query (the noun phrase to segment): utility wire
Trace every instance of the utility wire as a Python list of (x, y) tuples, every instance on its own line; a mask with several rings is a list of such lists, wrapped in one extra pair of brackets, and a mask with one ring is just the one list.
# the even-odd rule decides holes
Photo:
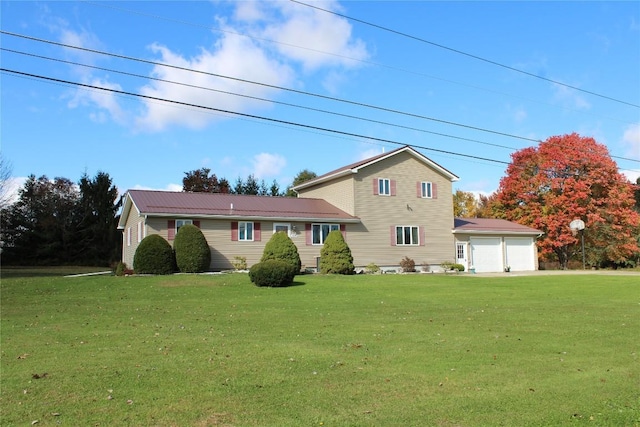
[[(346, 114), (290, 103), (262, 98), (194, 85), (141, 75), (133, 73), (79, 63), (0, 47), (1, 50), (23, 55), (106, 71), (152, 80), (222, 93), (267, 102), (298, 108), (379, 124), (455, 139), (477, 143), (510, 150), (518, 150), (516, 148), (458, 136), (407, 126)], [(0, 30), (1, 33), (37, 41), (114, 57), (161, 66), (233, 80), (294, 92), (300, 94), (312, 96), (394, 113), (462, 127), (538, 143), (542, 142), (536, 139), (523, 137), (457, 123), (390, 109), (328, 96), (246, 80), (168, 64), (80, 47), (7, 32)], [(640, 160), (611, 155), (612, 158), (633, 162), (640, 162)]]
[(6, 31), (0, 29), (0, 34), (4, 34), (12, 36), (45, 43), (113, 57), (144, 63), (156, 66), (161, 66), (206, 75), (262, 86), (294, 93), (318, 98), (357, 106), (411, 117), (464, 128), (527, 141), (539, 143), (540, 140), (474, 126), (459, 123), (417, 114), (355, 101), (295, 89), (228, 76), (164, 63), (91, 49), (24, 35)]
[(52, 82), (65, 84), (95, 90), (99, 90), (127, 96), (140, 98), (183, 106), (228, 114), (237, 116), (250, 118), (309, 129), (330, 133), (376, 141), (401, 146), (409, 146), (434, 152), (475, 159), (490, 162), (504, 164), (509, 164), (508, 162), (466, 154), (405, 143), (388, 139), (370, 136), (328, 128), (262, 116), (195, 104), (191, 103), (146, 95), (110, 88), (106, 88), (98, 86), (40, 75), (9, 69), (2, 67), (0, 71), (15, 75), (33, 78)]
[(347, 114), (296, 104), (274, 100), (212, 88), (180, 82), (118, 70), (98, 66), (90, 65), (62, 59), (49, 57), (31, 53), (0, 47), (0, 51), (4, 51), (36, 58), (42, 59), (109, 72), (166, 83), (197, 89), (220, 93), (270, 103), (317, 112), (388, 126), (424, 133), (491, 146), (515, 151), (517, 148), (464, 137), (441, 133), (413, 127)]
[(412, 35), (396, 30), (376, 24), (323, 8), (296, 0), (290, 0), (291, 2), (331, 14), (388, 32), (418, 41), (427, 44), (462, 55), (493, 65), (529, 76), (565, 87), (588, 94), (605, 99), (630, 106), (640, 109), (640, 105), (625, 101), (605, 95), (601, 94), (564, 83), (513, 67), (482, 57), (440, 44)]
[[(414, 144), (410, 144), (388, 139), (369, 136), (328, 128), (306, 124), (233, 111), (163, 98), (133, 93), (131, 92), (76, 82), (3, 68), (0, 68), (0, 72), (7, 73), (21, 77), (30, 78), (47, 81), (56, 84), (62, 84), (76, 86), (88, 90), (95, 90), (109, 92), (124, 96), (142, 98), (153, 101), (164, 103), (175, 104), (180, 106), (199, 109), (236, 116), (247, 119), (254, 119), (282, 125), (287, 125), (300, 128), (307, 130), (318, 131), (345, 137), (349, 137), (402, 146), (407, 146), (437, 153), (498, 164), (510, 165), (510, 163), (503, 161), (444, 150)], [(623, 180), (622, 184), (628, 185), (635, 190), (637, 185)], [(552, 169), (548, 172), (554, 172)]]
[(251, 35), (236, 31), (211, 26), (140, 11), (117, 6), (115, 6), (111, 3), (102, 3), (88, 0), (84, 0), (84, 3), (114, 10), (165, 21), (187, 26), (209, 30), (268, 43), (281, 45), (343, 59), (351, 61), (414, 75), (440, 81), (490, 93), (522, 100), (565, 110), (577, 112), (581, 114), (604, 118), (608, 120), (615, 121), (622, 123), (631, 124), (630, 122), (613, 117), (610, 117), (566, 107), (558, 107), (550, 103), (532, 99), (521, 96), (479, 86), (460, 82), (444, 78), (413, 70), (406, 69), (365, 59), (361, 59), (335, 53), (289, 43)]

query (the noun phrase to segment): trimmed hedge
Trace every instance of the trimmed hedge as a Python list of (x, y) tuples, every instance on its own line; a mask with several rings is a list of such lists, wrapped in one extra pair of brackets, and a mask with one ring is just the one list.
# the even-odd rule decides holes
[(205, 271), (209, 269), (211, 261), (211, 251), (205, 237), (200, 229), (196, 226), (192, 224), (188, 224), (181, 227), (175, 237), (173, 246), (178, 270), (184, 273), (197, 273)]
[(354, 273), (353, 257), (349, 247), (345, 241), (342, 234), (339, 230), (334, 230), (329, 233), (325, 239), (324, 244), (320, 252), (320, 272), (324, 274), (338, 274), (349, 275)]
[(262, 262), (270, 260), (280, 260), (288, 263), (294, 267), (297, 275), (300, 271), (301, 267), (301, 262), (297, 248), (289, 236), (284, 232), (276, 232), (266, 244), (260, 261)]
[(134, 271), (138, 274), (152, 274), (165, 275), (173, 273), (175, 260), (171, 246), (162, 236), (155, 234), (151, 234), (144, 238), (140, 243), (134, 255), (133, 264)]
[(249, 277), (251, 282), (260, 287), (282, 287), (290, 285), (298, 271), (291, 263), (281, 260), (271, 259), (255, 264), (249, 269)]

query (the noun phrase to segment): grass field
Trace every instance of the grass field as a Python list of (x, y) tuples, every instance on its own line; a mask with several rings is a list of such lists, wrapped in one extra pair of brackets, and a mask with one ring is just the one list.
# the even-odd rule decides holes
[(256, 288), (244, 274), (150, 277), (87, 276), (71, 278), (6, 270), (1, 283), (1, 362), (0, 423), (4, 426), (48, 425), (93, 426), (560, 426), (565, 425), (640, 426), (640, 276), (564, 275), (487, 277), (456, 275), (297, 276), (294, 286), (286, 288)]

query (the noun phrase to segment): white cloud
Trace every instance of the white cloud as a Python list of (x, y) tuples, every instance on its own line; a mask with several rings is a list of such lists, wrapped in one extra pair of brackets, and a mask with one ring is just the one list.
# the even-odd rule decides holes
[(582, 110), (587, 110), (591, 108), (591, 104), (577, 91), (566, 86), (553, 83), (554, 90), (553, 97), (554, 101), (558, 103), (562, 106), (566, 108)]
[(375, 148), (371, 148), (358, 152), (356, 161), (358, 161), (373, 157), (381, 154), (386, 151), (389, 151), (381, 147), (377, 147)]
[[(262, 37), (278, 42), (276, 49), (285, 56), (301, 63), (306, 70), (313, 70), (327, 66), (339, 66), (350, 68), (361, 66), (361, 61), (368, 59), (369, 55), (365, 44), (361, 39), (352, 39), (352, 27), (346, 19), (317, 9), (289, 2), (273, 2), (272, 4), (282, 16), (284, 21), (269, 22), (261, 33)], [(336, 2), (331, 1), (319, 5), (324, 9), (331, 10), (340, 9)]]
[[(161, 56), (160, 62), (211, 74), (205, 74), (161, 66), (155, 66), (152, 73), (155, 78), (255, 97), (268, 98), (274, 95), (277, 89), (209, 75), (215, 74), (280, 86), (291, 84), (294, 79), (292, 71), (287, 65), (272, 59), (250, 39), (225, 34), (212, 50), (203, 49), (199, 54), (191, 58), (186, 58), (173, 52), (167, 47), (157, 44), (151, 46), (152, 51)], [(139, 90), (143, 95), (231, 111), (244, 112), (258, 108), (268, 107), (270, 103), (198, 88), (158, 81), (154, 81)], [(200, 111), (186, 111), (184, 107), (162, 103), (161, 101), (145, 101), (145, 112), (137, 118), (137, 125), (140, 130), (160, 131), (172, 125), (177, 125), (199, 130), (220, 116)]]
[(258, 179), (263, 179), (266, 177), (271, 177), (279, 175), (282, 170), (286, 165), (286, 159), (282, 156), (277, 154), (261, 153), (254, 156), (252, 160), (253, 166), (253, 174)]
[(630, 182), (635, 183), (636, 183), (638, 178), (640, 178), (640, 170), (621, 170), (620, 172), (629, 179)]
[(622, 138), (622, 142), (626, 149), (626, 156), (630, 157), (634, 159), (640, 160), (640, 123), (634, 124), (628, 126), (624, 133)]
[(170, 183), (163, 188), (157, 188), (136, 184), (132, 189), (141, 190), (165, 191), (181, 192), (183, 188), (182, 184), (178, 184)]
[[(79, 89), (74, 92), (73, 98), (68, 103), (69, 108), (76, 108), (80, 106), (93, 106), (99, 109), (97, 112), (93, 111), (88, 115), (92, 120), (99, 123), (103, 123), (110, 119), (119, 124), (125, 124), (127, 115), (118, 104), (115, 93), (105, 90), (106, 91), (95, 89), (89, 90), (83, 89)], [(115, 90), (121, 90), (120, 85), (96, 78), (87, 83), (93, 86)]]

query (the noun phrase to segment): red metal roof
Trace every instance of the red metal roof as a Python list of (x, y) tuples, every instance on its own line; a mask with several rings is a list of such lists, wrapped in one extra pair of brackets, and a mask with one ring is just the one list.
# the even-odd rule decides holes
[(513, 222), (501, 219), (485, 218), (454, 218), (454, 233), (506, 233), (521, 234), (538, 235), (542, 233), (541, 231), (536, 229)]
[(140, 213), (163, 216), (216, 216), (246, 218), (258, 218), (322, 220), (338, 220), (350, 222), (359, 222), (358, 218), (350, 215), (322, 199), (260, 196), (224, 194), (218, 193), (202, 193), (136, 190), (129, 190), (128, 193), (133, 203)]

